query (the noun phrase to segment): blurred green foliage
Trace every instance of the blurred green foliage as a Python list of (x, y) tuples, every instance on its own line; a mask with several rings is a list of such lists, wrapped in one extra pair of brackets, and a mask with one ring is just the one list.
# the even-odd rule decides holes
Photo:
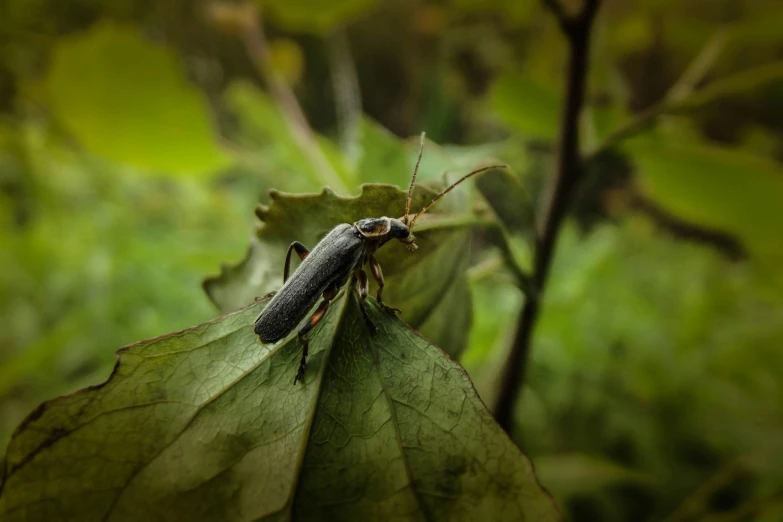
[[(64, 145), (60, 140), (35, 123), (6, 125), (3, 180), (13, 192), (3, 192), (0, 300), (2, 323), (0, 362), (0, 429), (4, 440), (34, 403), (77, 387), (102, 381), (113, 364), (112, 352), (118, 346), (209, 319), (215, 312), (200, 291), (200, 279), (227, 257), (238, 256), (244, 250), (254, 195), (238, 186), (239, 180), (230, 184), (209, 183), (198, 178), (157, 178), (95, 159)], [(245, 232), (225, 235), (226, 228)], [(249, 179), (245, 184), (249, 189), (255, 184)]]
[[(729, 520), (778, 520), (783, 511), (780, 445), (783, 361), (783, 282), (779, 269), (783, 256), (783, 37), (783, 6), (775, 0), (695, 2), (643, 0), (631, 3), (605, 1), (596, 24), (583, 131), (583, 150), (596, 153), (558, 250), (544, 311), (535, 338), (530, 376), (518, 413), (518, 440), (573, 520), (700, 520), (720, 515)], [(201, 322), (217, 313), (200, 289), (201, 279), (242, 258), (252, 231), (254, 206), (268, 187), (297, 192), (321, 190), (326, 176), (291, 128), (290, 109), (264, 89), (234, 26), (215, 23), (204, 5), (194, 2), (8, 0), (0, 6), (0, 441), (41, 400), (103, 379), (119, 345)], [(553, 17), (537, 2), (451, 0), (447, 2), (344, 1), (320, 3), (260, 1), (273, 61), (307, 113), (319, 152), (350, 195), (364, 182), (407, 183), (420, 130), (440, 146), (428, 144), (420, 179), (433, 181), (492, 157), (509, 163), (538, 208), (556, 148), (566, 47)], [(491, 236), (478, 232), (467, 276), (473, 300), (472, 330), (462, 360), (486, 402), (491, 403), (522, 299)], [(360, 89), (363, 114), (352, 114), (332, 88), (339, 63), (349, 63)], [(518, 234), (508, 239), (519, 266), (529, 266), (529, 239)], [(346, 150), (339, 128), (355, 129), (357, 156)], [(636, 123), (633, 139), (606, 142), (621, 128)], [(490, 216), (486, 203), (455, 194), (454, 206), (475, 204)], [(349, 55), (334, 47), (335, 34), (348, 38)]]
[(54, 114), (87, 149), (112, 160), (145, 169), (154, 169), (160, 172), (195, 174), (216, 171), (227, 162), (227, 158), (218, 147), (203, 95), (182, 78), (175, 58), (172, 54), (145, 41), (136, 29), (101, 22), (86, 32), (65, 39), (55, 47), (45, 83), (49, 104)]

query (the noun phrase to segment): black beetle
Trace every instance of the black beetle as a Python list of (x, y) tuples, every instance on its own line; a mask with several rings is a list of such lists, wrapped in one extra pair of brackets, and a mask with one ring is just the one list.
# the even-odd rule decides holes
[[(505, 168), (507, 165), (495, 165), (474, 170), (461, 178), (438, 195), (411, 219), (409, 214), (412, 193), (423, 150), (425, 136), (422, 132), (420, 150), (408, 192), (405, 213), (400, 219), (386, 217), (366, 218), (351, 224), (346, 223), (335, 226), (311, 251), (296, 240), (289, 247), (284, 265), (283, 286), (273, 296), (255, 322), (254, 331), (263, 343), (273, 343), (287, 336), (322, 296), (323, 300), (313, 314), (299, 326), (298, 334), (303, 346), (303, 351), (294, 384), (303, 377), (308, 349), (307, 334), (325, 315), (330, 303), (350, 277), (358, 292), (360, 308), (369, 327), (374, 332), (375, 328), (367, 316), (364, 305), (368, 290), (368, 281), (363, 266), (368, 263), (378, 286), (376, 300), (383, 309), (392, 313), (401, 311), (385, 304), (382, 299), (384, 282), (381, 268), (374, 256), (375, 252), (389, 240), (396, 239), (404, 243), (412, 253), (417, 248), (412, 231), (417, 219), (446, 194), (469, 177), (494, 168)], [(302, 262), (290, 279), (289, 275), (291, 254), (295, 250)]]

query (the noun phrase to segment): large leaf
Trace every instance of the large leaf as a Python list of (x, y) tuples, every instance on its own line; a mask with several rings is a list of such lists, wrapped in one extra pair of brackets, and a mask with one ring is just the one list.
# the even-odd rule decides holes
[(477, 395), (463, 369), (439, 349), (368, 300), (368, 310), (379, 331), (371, 336), (352, 293), (341, 294), (312, 334), (309, 364), (302, 385), (292, 385), (300, 349), (296, 335), (275, 345), (260, 345), (251, 328), (264, 302), (190, 329), (133, 345), (121, 350), (113, 376), (104, 384), (43, 404), (19, 427), (8, 449), (5, 480), (0, 496), (0, 516), (4, 521), (241, 520), (509, 520), (560, 520), (559, 513), (535, 479), (530, 462), (497, 425)]
[[(392, 241), (381, 249), (376, 256), (383, 269), (385, 278), (384, 298), (390, 305), (403, 309), (403, 318), (415, 328), (422, 328), (425, 334), (443, 345), (450, 355), (456, 356), (465, 344), (470, 324), (470, 294), (464, 281), (468, 260), (470, 229), (464, 218), (444, 217), (443, 212), (448, 210), (449, 202), (445, 200), (418, 222), (414, 231), (419, 249), (412, 255), (398, 241)], [(361, 195), (354, 197), (342, 197), (327, 189), (318, 194), (297, 195), (271, 191), (272, 203), (266, 207), (259, 207), (257, 215), (263, 221), (244, 261), (234, 267), (224, 267), (220, 276), (205, 281), (205, 290), (221, 311), (229, 311), (245, 306), (254, 299), (278, 288), (282, 283), (282, 270), (286, 250), (292, 241), (299, 240), (311, 249), (327, 232), (340, 223), (352, 223), (364, 217), (381, 216), (399, 217), (404, 212), (406, 192), (390, 185), (362, 185)], [(431, 200), (435, 193), (422, 186), (416, 186), (411, 209), (418, 209)], [(454, 284), (461, 285), (461, 289), (451, 290)], [(451, 291), (454, 298), (444, 298)]]
[(134, 28), (102, 23), (86, 32), (67, 37), (55, 49), (46, 81), (49, 102), (54, 113), (79, 141), (93, 153), (120, 162), (139, 167), (174, 173), (188, 172), (201, 173), (211, 172), (225, 165), (228, 157), (217, 146), (217, 134), (212, 125), (206, 100), (197, 89), (186, 81), (172, 52), (146, 41)]

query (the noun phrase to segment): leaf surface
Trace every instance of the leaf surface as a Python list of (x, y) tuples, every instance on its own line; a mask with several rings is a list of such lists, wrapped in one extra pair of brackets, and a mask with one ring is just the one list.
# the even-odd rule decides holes
[(262, 302), (191, 329), (132, 345), (120, 351), (116, 370), (105, 384), (45, 403), (19, 427), (7, 451), (5, 479), (0, 495), (0, 516), (4, 521), (71, 520), (87, 521), (240, 520), (396, 520), (400, 521), (481, 520), (561, 520), (550, 498), (537, 483), (529, 461), (498, 426), (477, 395), (464, 370), (432, 344), (368, 300), (368, 311), (379, 331), (371, 336), (352, 294), (342, 292), (312, 334), (308, 367), (302, 385), (291, 385), (300, 353), (296, 335), (275, 345), (260, 345), (252, 330), (253, 320), (266, 304)]

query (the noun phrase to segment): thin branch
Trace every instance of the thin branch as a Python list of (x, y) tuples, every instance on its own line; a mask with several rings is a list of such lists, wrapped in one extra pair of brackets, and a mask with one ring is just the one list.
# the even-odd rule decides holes
[(270, 60), (269, 51), (258, 10), (253, 4), (246, 4), (247, 14), (241, 28), (241, 36), (249, 57), (264, 80), (273, 98), (284, 115), (290, 131), (302, 152), (306, 155), (322, 182), (332, 187), (335, 191), (346, 193), (348, 190), (343, 181), (332, 167), (317, 142), (315, 134), (311, 128), (305, 114), (288, 83), (273, 71)]
[[(502, 377), (499, 395), (494, 410), (497, 421), (508, 431), (512, 428), (514, 407), (522, 389), (528, 361), (533, 331), (540, 311), (541, 297), (544, 292), (559, 232), (570, 200), (582, 176), (583, 162), (579, 155), (579, 119), (583, 107), (588, 63), (590, 35), (593, 21), (599, 5), (599, 0), (586, 0), (580, 15), (569, 19), (564, 29), (569, 45), (569, 58), (567, 84), (556, 171), (551, 198), (543, 219), (539, 221), (543, 227), (538, 233), (532, 277), (532, 297), (527, 298), (517, 321), (517, 328), (507, 363)], [(558, 5), (549, 0), (544, 0), (547, 6)], [(560, 12), (555, 7), (555, 15), (560, 16)]]
[(728, 76), (693, 92), (688, 97), (671, 99), (668, 97), (656, 105), (651, 106), (635, 115), (635, 117), (611, 133), (599, 144), (587, 154), (585, 161), (589, 162), (596, 158), (599, 154), (648, 128), (658, 117), (667, 114), (684, 112), (698, 108), (730, 95), (743, 92), (771, 81), (783, 78), (783, 61), (778, 61)]
[(483, 261), (471, 267), (466, 271), (466, 275), (470, 283), (476, 283), (502, 272), (503, 269), (507, 267), (505, 257), (500, 254), (495, 254)]
[(703, 79), (716, 62), (729, 39), (729, 31), (725, 27), (716, 31), (689, 65), (674, 85), (669, 90), (665, 97), (668, 102), (675, 103), (686, 98)]

